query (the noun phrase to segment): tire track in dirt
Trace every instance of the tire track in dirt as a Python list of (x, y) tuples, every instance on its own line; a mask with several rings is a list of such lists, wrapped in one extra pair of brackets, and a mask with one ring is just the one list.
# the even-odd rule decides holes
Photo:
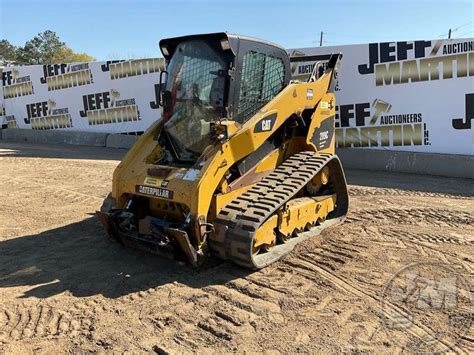
[(378, 224), (385, 223), (407, 224), (441, 226), (446, 226), (454, 228), (458, 228), (464, 225), (469, 226), (474, 224), (474, 219), (471, 213), (460, 211), (443, 209), (429, 208), (375, 208), (373, 209), (364, 209), (356, 210), (349, 214), (346, 220), (347, 224), (356, 223), (374, 223)]
[[(357, 297), (362, 297), (364, 293), (366, 297), (370, 297), (374, 308), (379, 306), (379, 299), (376, 295), (383, 289), (384, 281), (389, 279), (392, 275), (381, 271), (360, 267), (354, 267), (351, 261), (356, 260), (358, 255), (364, 258), (376, 257), (369, 248), (371, 242), (369, 238), (359, 239), (355, 246), (350, 242), (342, 241), (340, 236), (328, 236), (322, 246), (312, 246), (309, 252), (301, 252), (282, 261), (290, 266), (282, 268), (287, 271), (292, 270), (314, 281), (317, 274), (340, 289), (346, 291)], [(450, 236), (425, 231), (420, 227), (421, 232), (400, 230), (400, 228), (385, 226), (382, 222), (382, 229), (374, 233), (384, 242), (395, 243), (395, 249), (400, 250), (400, 245), (405, 249), (410, 248), (413, 253), (413, 245), (415, 242), (415, 252), (424, 255), (428, 258), (438, 257), (439, 260), (449, 264), (459, 261), (459, 255), (451, 251), (445, 252), (445, 245), (462, 248), (473, 243), (460, 237)], [(369, 321), (354, 323), (349, 320), (354, 316), (358, 316), (351, 307), (340, 313), (335, 313), (334, 309), (326, 311), (327, 306), (337, 304), (337, 297), (329, 294), (318, 309), (320, 316), (329, 315), (342, 327), (347, 329), (346, 333), (356, 336), (358, 345), (374, 350), (374, 336), (383, 331), (380, 321), (375, 324)], [(435, 331), (421, 324), (415, 324), (412, 335), (435, 334)], [(394, 305), (389, 305), (389, 315), (406, 321), (404, 310)], [(472, 275), (472, 261), (464, 262), (464, 268)], [(458, 345), (452, 349), (463, 353), (465, 346)], [(428, 251), (423, 249), (427, 244), (432, 249)], [(443, 344), (447, 347), (451, 344)], [(363, 349), (358, 346), (358, 350)]]
[[(454, 266), (458, 265), (464, 268), (467, 273), (472, 275), (474, 272), (474, 261), (472, 260), (472, 256), (464, 252), (464, 247), (474, 244), (472, 241), (462, 240), (453, 236), (448, 236), (440, 234), (428, 233), (422, 233), (411, 231), (407, 231), (398, 229), (396, 230), (384, 228), (381, 233), (384, 239), (403, 240), (408, 243), (414, 244), (421, 255), (427, 258), (436, 258), (443, 262)], [(445, 248), (445, 244), (452, 245), (458, 247), (458, 250), (454, 251)], [(429, 248), (429, 252), (425, 250)]]
[[(287, 260), (284, 262), (287, 263), (296, 271), (309, 278), (314, 278), (313, 274), (316, 274), (324, 278), (333, 284), (337, 288), (344, 292), (348, 293), (361, 298), (375, 305), (376, 306), (380, 304), (380, 297), (372, 293), (368, 292), (363, 288), (352, 282), (348, 281), (351, 278), (343, 278), (338, 275), (332, 270), (328, 270), (315, 262), (310, 262), (306, 260), (291, 261)], [(411, 323), (411, 327), (407, 328), (407, 332), (417, 337), (424, 336), (428, 336), (436, 340), (435, 335), (432, 330), (424, 325), (411, 322), (406, 311), (398, 306), (387, 302), (385, 306), (388, 311), (384, 316), (396, 322), (403, 320), (403, 321)], [(465, 353), (465, 351), (456, 345), (452, 346), (449, 344), (441, 343), (446, 348), (461, 353)]]
[[(94, 278), (80, 289), (89, 295), (83, 298), (70, 288), (71, 293), (55, 294), (53, 300), (45, 299), (33, 306), (30, 299), (15, 299), (20, 290), (16, 287), (2, 290), (6, 303), (0, 306), (0, 343), (9, 345), (18, 352), (30, 345), (39, 351), (63, 352), (66, 347), (73, 352), (89, 351), (142, 352), (155, 350), (180, 353), (201, 352), (211, 348), (214, 352), (260, 352), (275, 349), (283, 353), (295, 351), (294, 343), (298, 344), (300, 352), (379, 352), (396, 351), (395, 347), (388, 348), (383, 344), (387, 339), (378, 318), (378, 295), (396, 267), (411, 258), (434, 258), (452, 263), (465, 263), (464, 268), (472, 271), (471, 240), (463, 237), (473, 220), (465, 211), (469, 196), (464, 195), (463, 180), (448, 190), (444, 188), (445, 181), (440, 179), (438, 191), (453, 191), (460, 194), (417, 191), (426, 187), (421, 179), (409, 184), (410, 176), (404, 175), (411, 190), (358, 186), (348, 188), (353, 199), (348, 222), (300, 245), (282, 260), (267, 268), (250, 274), (235, 272), (235, 265), (222, 264), (199, 272), (167, 270), (129, 263), (122, 266), (131, 277), (102, 287)], [(22, 211), (21, 201), (30, 196), (32, 210), (41, 210), (42, 204), (64, 202), (53, 207), (62, 213), (61, 218), (50, 215), (44, 229), (76, 219), (71, 212), (81, 204), (91, 213), (102, 199), (99, 195), (108, 187), (115, 163), (95, 161), (11, 158), (11, 162), (2, 167), (1, 176), (5, 206), (4, 221), (8, 221), (11, 213)], [(95, 264), (116, 268), (121, 262), (102, 262), (103, 254), (96, 252), (92, 238), (81, 241)], [(37, 214), (26, 215), (18, 224), (19, 228), (33, 228)], [(77, 283), (77, 275), (66, 270), (62, 274), (65, 285)], [(378, 177), (371, 172), (361, 176), (370, 184), (377, 184)], [(399, 186), (397, 179), (388, 174), (382, 176), (389, 186)], [(41, 279), (31, 276), (26, 286), (37, 287)], [(150, 280), (139, 280), (138, 274), (144, 271), (150, 275)], [(69, 230), (72, 237), (81, 233), (80, 227)], [(117, 252), (117, 259), (129, 254)], [(472, 343), (472, 335), (467, 335), (466, 342)], [(52, 244), (52, 252), (62, 250)], [(455, 228), (452, 234), (442, 234)], [(436, 207), (447, 205), (448, 210)], [(13, 251), (21, 251), (21, 245)]]
[(286, 260), (287, 262), (291, 262), (296, 259), (300, 259), (305, 260), (311, 263), (316, 263), (327, 270), (333, 272), (337, 271), (359, 255), (364, 253), (367, 247), (363, 245), (355, 243), (349, 243), (339, 240), (329, 239), (323, 244), (308, 246), (305, 250), (294, 255), (290, 255)]
[(32, 185), (42, 190), (46, 190), (48, 194), (56, 198), (61, 200), (65, 203), (90, 203), (94, 202), (96, 203), (103, 200), (103, 197), (100, 197), (77, 191), (64, 189), (53, 185), (45, 184), (40, 183), (32, 181), (27, 181), (22, 179), (9, 177), (0, 175), (0, 180), (7, 179), (10, 185), (29, 195)]
[[(183, 348), (179, 351), (195, 351), (199, 349), (199, 343), (208, 345), (219, 344), (226, 346), (243, 341), (242, 334), (246, 334), (247, 339), (252, 338), (255, 333), (255, 326), (266, 314), (269, 308), (270, 312), (279, 311), (270, 302), (260, 301), (244, 294), (240, 294), (239, 288), (243, 286), (240, 282), (230, 285), (215, 285), (191, 291), (185, 286), (180, 284), (156, 290), (150, 293), (140, 301), (135, 297), (136, 302), (144, 302), (140, 316), (141, 321), (147, 327), (152, 327), (159, 330), (168, 339), (160, 344), (161, 350), (173, 349), (178, 345)], [(230, 302), (228, 297), (238, 298)], [(156, 303), (156, 299), (165, 301)], [(167, 300), (172, 300), (171, 305)], [(122, 303), (127, 307), (127, 302)]]
[(80, 331), (87, 332), (88, 328), (86, 322), (73, 316), (67, 312), (56, 309), (48, 305), (43, 305), (27, 306), (19, 304), (10, 306), (0, 306), (0, 340), (4, 342), (46, 337), (55, 336), (75, 335)]
[(474, 244), (472, 241), (462, 240), (453, 236), (432, 233), (416, 232), (409, 231), (397, 229), (398, 230), (384, 229), (384, 236), (395, 238), (402, 238), (405, 240), (412, 242), (414, 241), (423, 243), (427, 243), (436, 245), (445, 244), (449, 244), (459, 246), (470, 245)]
[(261, 297), (250, 290), (244, 290), (234, 284), (226, 284), (222, 285), (215, 285), (202, 288), (203, 291), (212, 295), (239, 309), (247, 312), (257, 317), (262, 317), (275, 315), (278, 317), (281, 313), (281, 309), (279, 305), (268, 300), (261, 299)]
[[(247, 340), (255, 336), (256, 328), (270, 324), (275, 325), (287, 323), (281, 303), (307, 303), (309, 286), (314, 288), (314, 284), (307, 282), (306, 278), (293, 276), (286, 273), (282, 279), (277, 268), (271, 267), (264, 271), (239, 278), (220, 284), (207, 286), (193, 291), (194, 295), (183, 296), (179, 294), (188, 288), (184, 285), (177, 285), (170, 287), (171, 293), (167, 294), (166, 290), (159, 290), (150, 298), (140, 296), (143, 292), (125, 297), (124, 305), (130, 302), (137, 302), (141, 299), (146, 299), (150, 302), (150, 307), (154, 304), (152, 300), (158, 297), (168, 299), (172, 298), (175, 303), (170, 305), (160, 303), (154, 305), (160, 308), (160, 314), (157, 318), (149, 315), (142, 316), (146, 323), (152, 323), (160, 329), (166, 329), (167, 334), (173, 334), (170, 349), (178, 343), (188, 350), (195, 350), (196, 343), (181, 339), (207, 339), (208, 343), (215, 341), (228, 345), (243, 341), (243, 333)], [(186, 312), (189, 305), (193, 310), (192, 317)], [(319, 299), (312, 299), (313, 303), (319, 302)], [(167, 348), (165, 344), (161, 344), (163, 349)], [(276, 281), (268, 284), (268, 280)], [(179, 333), (179, 339), (174, 338)], [(301, 280), (305, 280), (302, 287)]]
[(382, 196), (393, 196), (412, 197), (437, 198), (450, 199), (469, 200), (473, 198), (474, 196), (467, 196), (459, 194), (442, 193), (421, 191), (417, 190), (408, 190), (388, 188), (370, 187), (366, 187), (356, 186), (350, 185), (348, 190), (351, 197)]

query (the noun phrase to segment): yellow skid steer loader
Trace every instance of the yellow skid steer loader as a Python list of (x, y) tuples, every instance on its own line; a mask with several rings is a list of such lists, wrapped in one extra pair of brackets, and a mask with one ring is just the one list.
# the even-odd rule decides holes
[[(342, 166), (335, 153), (335, 89), (340, 54), (331, 55), (324, 74), (317, 79), (316, 69), (306, 82), (290, 82), (290, 59), (285, 49), (263, 40), (225, 33), (213, 33), (160, 40), (160, 47), (167, 64), (160, 76), (159, 102), (162, 107), (162, 118), (151, 126), (134, 145), (114, 172), (112, 190), (98, 214), (110, 237), (127, 245), (158, 253), (170, 254), (195, 266), (210, 256), (231, 261), (246, 268), (257, 269), (267, 266), (292, 250), (297, 243), (344, 219), (348, 209), (348, 194)], [(302, 233), (310, 229), (314, 233)]]

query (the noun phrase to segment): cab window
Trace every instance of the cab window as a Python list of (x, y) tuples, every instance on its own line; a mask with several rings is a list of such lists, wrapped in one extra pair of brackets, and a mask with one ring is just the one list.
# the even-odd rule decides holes
[(254, 115), (257, 111), (270, 101), (283, 89), (285, 77), (284, 63), (282, 59), (265, 54), (253, 51), (249, 51), (244, 55), (243, 60), (242, 72), (237, 116), (237, 121), (244, 122)]

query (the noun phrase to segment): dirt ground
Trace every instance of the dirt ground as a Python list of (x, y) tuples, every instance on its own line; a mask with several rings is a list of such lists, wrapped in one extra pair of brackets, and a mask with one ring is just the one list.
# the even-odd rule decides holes
[[(410, 263), (428, 260), (443, 262), (471, 281), (474, 269), (474, 185), (472, 180), (354, 171), (347, 171), (351, 199), (350, 212), (345, 223), (299, 245), (292, 253), (273, 265), (259, 272), (249, 272), (227, 263), (196, 271), (159, 257), (124, 248), (108, 240), (94, 215), (111, 186), (111, 175), (124, 151), (102, 148), (36, 145), (0, 142), (0, 353), (115, 352), (249, 352), (284, 353), (305, 352), (394, 353), (409, 349), (400, 347), (411, 334), (386, 332), (381, 324), (381, 299), (384, 286), (397, 271)], [(467, 353), (474, 351), (474, 333), (472, 329), (459, 340), (454, 350)]]

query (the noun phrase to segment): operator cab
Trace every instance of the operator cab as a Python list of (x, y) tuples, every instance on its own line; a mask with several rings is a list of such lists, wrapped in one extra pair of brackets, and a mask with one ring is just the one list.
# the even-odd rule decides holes
[(167, 64), (166, 71), (160, 75), (161, 100), (163, 109), (164, 131), (173, 149), (174, 155), (179, 161), (195, 162), (212, 140), (210, 127), (212, 122), (216, 122), (224, 118), (243, 124), (261, 108), (275, 97), (290, 81), (289, 59), (285, 50), (277, 45), (263, 40), (226, 33), (213, 33), (215, 34), (196, 35), (160, 40), (160, 47)]

